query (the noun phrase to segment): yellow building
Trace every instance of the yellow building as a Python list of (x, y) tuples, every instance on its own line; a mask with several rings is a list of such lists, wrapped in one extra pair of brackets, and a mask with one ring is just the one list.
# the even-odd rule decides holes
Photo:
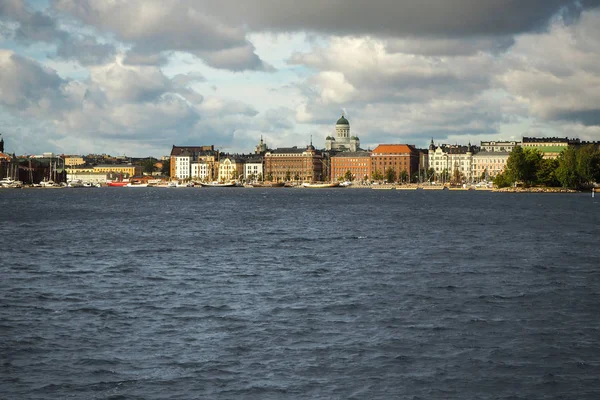
[(243, 175), (244, 169), (244, 164), (243, 160), (237, 158), (231, 157), (227, 157), (219, 161), (218, 167), (219, 169), (218, 180), (222, 182), (226, 182), (237, 179)]
[(126, 164), (116, 164), (112, 165), (99, 165), (93, 167), (93, 172), (98, 173), (108, 173), (127, 174), (130, 176), (141, 176), (143, 172), (142, 166)]
[(64, 162), (65, 166), (71, 167), (75, 166), (84, 165), (85, 163), (83, 157), (79, 156), (64, 156)]

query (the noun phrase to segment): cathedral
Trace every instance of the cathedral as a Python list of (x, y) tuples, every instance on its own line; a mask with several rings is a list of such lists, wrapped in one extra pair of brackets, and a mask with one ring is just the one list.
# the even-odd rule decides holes
[(336, 137), (327, 136), (325, 140), (325, 149), (328, 151), (335, 151), (344, 152), (346, 151), (355, 152), (360, 150), (360, 142), (358, 137), (354, 136), (350, 136), (350, 128), (349, 121), (345, 118), (343, 112), (341, 118), (336, 123)]

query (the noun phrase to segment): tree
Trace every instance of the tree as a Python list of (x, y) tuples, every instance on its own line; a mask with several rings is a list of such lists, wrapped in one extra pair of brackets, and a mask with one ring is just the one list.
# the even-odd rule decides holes
[(170, 160), (164, 160), (163, 163), (161, 170), (161, 174), (169, 176), (170, 174)]
[(504, 175), (506, 179), (507, 179), (515, 184), (523, 179), (523, 172), (525, 168), (525, 155), (522, 146), (515, 146), (510, 154), (508, 158)]
[(397, 177), (396, 171), (390, 167), (389, 166), (385, 173), (385, 178), (389, 184), (390, 183), (395, 182)]
[(576, 150), (572, 147), (568, 147), (564, 150), (563, 150), (558, 159), (558, 167), (555, 173), (557, 179), (563, 187), (568, 188), (574, 188), (578, 186), (577, 163), (577, 159)]
[(552, 187), (560, 186), (560, 182), (556, 179), (556, 170), (559, 164), (558, 160), (552, 159), (542, 159), (538, 166), (537, 174), (537, 182), (542, 185)]
[(600, 171), (600, 153), (595, 146), (590, 144), (579, 148), (576, 152), (577, 166), (577, 173), (579, 177), (579, 182), (580, 186), (589, 186), (598, 180), (598, 174)]
[(143, 172), (148, 174), (152, 174), (156, 169), (155, 165), (156, 159), (152, 158), (148, 158), (143, 160), (142, 164), (143, 170)]
[(383, 179), (383, 175), (379, 170), (375, 169), (372, 173), (372, 179), (378, 181), (382, 180)]
[(514, 183), (510, 177), (505, 173), (500, 173), (502, 174), (498, 174), (494, 179), (493, 182), (496, 187), (501, 188), (510, 186)]
[(292, 180), (291, 179), (291, 173), (289, 169), (286, 172), (285, 176), (285, 180), (288, 181)]
[(408, 172), (405, 170), (401, 170), (399, 174), (398, 180), (403, 183), (407, 182), (409, 177)]
[(344, 175), (344, 179), (347, 181), (353, 181), (353, 176), (351, 171), (349, 170), (348, 169)]
[(483, 181), (487, 180), (488, 172), (487, 167), (483, 172), (480, 177), (480, 180)]

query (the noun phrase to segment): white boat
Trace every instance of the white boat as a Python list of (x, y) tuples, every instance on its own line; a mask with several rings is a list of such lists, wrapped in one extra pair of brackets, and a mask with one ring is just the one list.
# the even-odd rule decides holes
[(303, 185), (302, 186), (306, 188), (331, 188), (338, 187), (341, 185), (337, 182), (333, 182), (331, 183), (303, 183)]
[(201, 183), (201, 186), (204, 187), (235, 187), (237, 183), (233, 182), (225, 183), (213, 182), (209, 182), (211, 183)]
[(7, 188), (20, 188), (23, 186), (21, 181), (17, 181), (10, 178), (4, 178), (0, 180), (0, 187)]
[(43, 187), (54, 187), (58, 186), (54, 181), (50, 180), (44, 180), (40, 182), (40, 186)]
[(133, 188), (137, 188), (148, 187), (148, 184), (138, 184), (128, 183), (124, 186), (126, 187)]
[(350, 181), (343, 181), (345, 182), (341, 182), (339, 186), (342, 187), (347, 187), (352, 186), (353, 183)]

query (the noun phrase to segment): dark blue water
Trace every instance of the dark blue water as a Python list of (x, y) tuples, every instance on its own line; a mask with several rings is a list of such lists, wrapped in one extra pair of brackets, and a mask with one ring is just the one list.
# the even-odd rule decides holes
[(152, 189), (104, 188), (100, 189), (0, 190), (0, 275), (0, 399), (173, 399), (218, 398), (271, 399), (289, 398), (422, 399), (600, 399), (600, 200), (587, 194), (514, 194), (471, 192), (412, 192), (347, 189)]

